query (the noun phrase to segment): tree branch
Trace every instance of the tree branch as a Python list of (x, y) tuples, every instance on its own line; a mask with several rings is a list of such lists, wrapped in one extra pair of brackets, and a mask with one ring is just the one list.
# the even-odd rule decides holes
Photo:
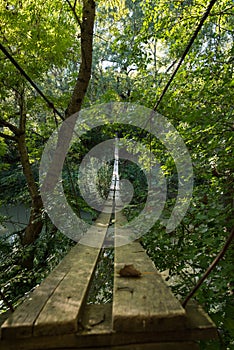
[(8, 300), (5, 296), (3, 292), (1, 290), (0, 292), (0, 296), (5, 304), (10, 310), (13, 314), (14, 310), (14, 307), (13, 306)]
[(54, 105), (44, 94), (38, 87), (34, 82), (28, 75), (25, 71), (19, 64), (12, 56), (2, 44), (0, 42), (0, 48), (1, 50), (5, 55), (17, 69), (38, 93), (46, 102), (49, 108), (52, 108), (55, 113), (63, 120), (64, 120), (64, 118), (62, 114), (56, 109)]
[(25, 105), (24, 96), (22, 92), (19, 97), (20, 116), (19, 124), (19, 128), (21, 133), (25, 133), (26, 127), (26, 118)]
[(68, 4), (73, 13), (76, 20), (80, 27), (81, 28), (82, 28), (82, 24), (75, 10), (76, 4), (76, 0), (73, 7), (69, 0), (66, 0), (66, 1)]
[(15, 126), (12, 124), (8, 122), (2, 118), (0, 116), (0, 126), (2, 126), (6, 127), (10, 130), (17, 136), (19, 136), (21, 134), (20, 129)]
[(2, 137), (2, 138), (14, 141), (17, 141), (17, 138), (14, 136), (8, 135), (1, 132), (0, 133), (0, 137)]

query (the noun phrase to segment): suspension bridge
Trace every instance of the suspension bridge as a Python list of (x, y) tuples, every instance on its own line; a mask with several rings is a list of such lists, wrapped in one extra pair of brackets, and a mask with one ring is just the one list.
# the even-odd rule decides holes
[[(49, 275), (25, 300), (5, 322), (1, 328), (0, 350), (47, 350), (51, 349), (64, 350), (112, 349), (119, 350), (192, 350), (199, 349), (197, 341), (201, 339), (208, 339), (217, 337), (217, 332), (215, 326), (199, 305), (194, 302), (189, 302), (184, 308), (174, 295), (139, 242), (130, 240), (131, 234), (121, 236), (121, 228), (126, 224), (127, 220), (122, 211), (122, 205), (119, 172), (119, 160), (117, 141), (114, 153), (114, 167), (109, 194), (102, 212), (94, 224), (53, 271)], [(113, 221), (115, 226), (112, 241), (108, 237), (108, 244), (114, 247), (114, 260), (113, 273), (114, 277), (112, 302), (105, 304), (87, 304), (87, 299), (100, 256), (104, 248), (109, 228)]]

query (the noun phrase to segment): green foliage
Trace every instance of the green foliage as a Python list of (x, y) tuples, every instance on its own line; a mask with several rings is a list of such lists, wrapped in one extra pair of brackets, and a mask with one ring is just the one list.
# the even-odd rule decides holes
[[(160, 271), (168, 271), (168, 282), (179, 298), (184, 298), (222, 248), (234, 222), (233, 215), (234, 180), (233, 133), (233, 102), (234, 98), (233, 81), (233, 1), (223, 0), (216, 3), (179, 71), (157, 110), (170, 120), (177, 129), (187, 145), (193, 164), (195, 186), (191, 205), (182, 223), (169, 235), (159, 221), (141, 241)], [(152, 108), (160, 95), (207, 6), (207, 2), (203, 0), (169, 1), (101, 1), (97, 2), (97, 14), (94, 41), (92, 76), (83, 107), (111, 101), (133, 102)], [(80, 29), (66, 3), (56, 0), (36, 1), (0, 0), (1, 35), (3, 44), (60, 111), (65, 111), (77, 77), (77, 70), (79, 66), (79, 39)], [(33, 247), (23, 248), (18, 234), (1, 237), (1, 281), (5, 295), (15, 306), (25, 294), (44, 278), (68, 250), (72, 243), (59, 232), (55, 234), (49, 220), (45, 218), (46, 229)], [(79, 175), (78, 167), (86, 153), (99, 143), (115, 136), (116, 128), (122, 138), (136, 140), (152, 151), (161, 164), (169, 189), (163, 217), (170, 217), (178, 188), (177, 173), (174, 161), (165, 148), (158, 140), (125, 125), (107, 125), (88, 132), (70, 148), (63, 171), (64, 191), (70, 204), (77, 214), (88, 213), (90, 221), (98, 215), (80, 196), (77, 180)], [(59, 123), (49, 109), (1, 52), (0, 57), (1, 118), (17, 126), (23, 100), (27, 121), (26, 138), (30, 161), (37, 182), (38, 166), (45, 142)], [(216, 342), (201, 342), (201, 349), (232, 349), (234, 345), (233, 304), (233, 245), (195, 296), (209, 313), (220, 330), (220, 340)], [(31, 204), (18, 153), (13, 140), (0, 138), (0, 199), (2, 204), (22, 203)], [(149, 190), (144, 173), (133, 163), (122, 160), (120, 166), (121, 178), (132, 182), (135, 196), (124, 211), (130, 220), (141, 213)], [(90, 300), (103, 302), (111, 300), (113, 251), (103, 252)], [(94, 191), (98, 190), (103, 197), (107, 196), (112, 164), (104, 164), (98, 174), (98, 184), (94, 186)], [(33, 250), (34, 254), (34, 265), (32, 270), (21, 269), (19, 261)], [(12, 132), (2, 125), (0, 132), (12, 137)], [(81, 4), (77, 2), (77, 15), (81, 16)], [(87, 182), (92, 178), (93, 166), (87, 175)], [(147, 160), (141, 159), (145, 165)], [(5, 220), (1, 215), (1, 223)]]
[(16, 163), (16, 164), (17, 165), (13, 166), (8, 165), (7, 170), (3, 170), (2, 173), (2, 177), (0, 187), (1, 192), (0, 197), (1, 202), (2, 200), (2, 204), (29, 203), (29, 196), (27, 188), (25, 179), (22, 173), (22, 167), (21, 165)]
[(114, 268), (114, 251), (111, 247), (106, 249), (103, 249), (103, 251), (96, 269), (94, 278), (89, 294), (87, 302), (90, 303), (107, 303), (112, 301), (113, 291)]
[[(32, 290), (35, 286), (39, 284), (58, 263), (61, 259), (69, 250), (74, 243), (72, 242), (62, 234), (60, 232), (51, 230), (51, 226), (47, 221), (46, 229), (41, 235), (39, 240), (35, 242), (34, 246), (24, 247), (23, 248), (20, 242), (20, 236), (16, 234), (12, 234), (8, 236), (0, 237), (1, 258), (0, 261), (0, 282), (2, 291), (9, 302), (15, 307), (21, 302), (23, 301), (28, 292)], [(34, 265), (32, 269), (23, 269), (20, 265), (23, 256), (25, 258), (33, 251), (34, 253)], [(5, 312), (7, 308), (6, 305), (2, 305), (2, 309), (1, 312)]]
[(97, 190), (100, 194), (103, 199), (107, 199), (108, 196), (111, 183), (111, 180), (113, 172), (113, 167), (109, 164), (105, 163), (99, 170), (97, 176)]
[(124, 179), (129, 180), (133, 187), (134, 191), (134, 195), (130, 204), (135, 205), (140, 205), (140, 204), (145, 202), (147, 195), (148, 188), (147, 183), (147, 181), (144, 172), (135, 164), (127, 160), (122, 160), (124, 161), (120, 161), (120, 180)]

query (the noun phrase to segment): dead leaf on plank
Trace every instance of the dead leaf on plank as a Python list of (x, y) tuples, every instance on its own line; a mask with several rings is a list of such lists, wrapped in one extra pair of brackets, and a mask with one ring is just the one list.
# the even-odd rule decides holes
[(135, 268), (133, 264), (128, 264), (130, 265), (126, 265), (118, 272), (121, 277), (139, 277), (141, 276), (141, 272)]

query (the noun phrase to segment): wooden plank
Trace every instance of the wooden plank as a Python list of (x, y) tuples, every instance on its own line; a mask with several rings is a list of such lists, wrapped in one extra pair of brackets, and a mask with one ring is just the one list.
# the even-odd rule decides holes
[[(12, 338), (29, 337), (33, 335), (53, 333), (53, 328), (56, 328), (57, 332), (68, 332), (77, 330), (77, 318), (80, 312), (81, 305), (86, 295), (86, 290), (90, 283), (92, 274), (98, 259), (100, 251), (107, 229), (111, 214), (101, 213), (96, 222), (96, 226), (92, 226), (80, 243), (86, 244), (91, 242), (100, 248), (94, 248), (78, 244), (74, 247), (58, 266), (25, 301), (17, 309), (4, 323), (1, 328), (1, 336), (3, 339)], [(58, 327), (55, 325), (58, 320)]]
[(7, 338), (28, 337), (32, 335), (33, 324), (37, 318), (47, 301), (53, 293), (56, 288), (67, 273), (70, 269), (73, 264), (76, 260), (78, 246), (74, 246), (68, 254), (46, 279), (42, 282), (40, 286), (35, 289), (30, 295), (15, 311), (4, 323), (1, 328), (1, 336), (3, 339)]
[(120, 247), (123, 245), (126, 245), (132, 242), (133, 240), (131, 236), (132, 236), (132, 232), (131, 231), (124, 228), (124, 230), (121, 230), (121, 226), (124, 226), (128, 222), (125, 216), (126, 215), (123, 215), (122, 211), (117, 211), (121, 209), (118, 209), (123, 207), (124, 206), (120, 202), (117, 196), (117, 199), (115, 203), (118, 203), (114, 206), (116, 207), (115, 216), (115, 248)]
[[(79, 329), (77, 333), (71, 334), (25, 338), (17, 339), (17, 350), (24, 350), (65, 349), (73, 349), (92, 348), (93, 344), (99, 349), (105, 347), (110, 348), (113, 343), (117, 346), (138, 344), (174, 342), (189, 342), (201, 339), (206, 339), (217, 338), (217, 332), (213, 323), (198, 305), (189, 305), (186, 307), (188, 318), (187, 316), (185, 328), (181, 330), (167, 331), (169, 330), (159, 331), (155, 330), (151, 332), (129, 332), (126, 337), (126, 332), (112, 332), (112, 304), (103, 304), (101, 305), (86, 305), (81, 321), (83, 327)], [(4, 341), (0, 341), (0, 350), (16, 350), (16, 340), (13, 338)]]
[[(184, 327), (185, 319), (185, 311), (163, 280), (161, 276), (157, 271), (141, 246), (138, 242), (134, 242), (125, 246), (117, 247), (115, 251), (114, 293), (113, 302), (113, 330), (126, 332), (131, 331), (142, 331), (177, 329)], [(141, 272), (142, 276), (138, 278), (126, 277), (119, 277), (118, 272), (125, 264), (133, 264), (135, 268)]]
[[(193, 342), (183, 342), (171, 343), (167, 342), (165, 343), (152, 343), (138, 344), (134, 344), (118, 346), (112, 346), (108, 347), (108, 349), (112, 350), (189, 350), (199, 350), (199, 346)], [(103, 348), (99, 348), (99, 350), (106, 350), (106, 347), (101, 347)], [(94, 349), (92, 348), (84, 348), (80, 350), (90, 349)], [(66, 350), (70, 350), (68, 349), (63, 349)]]
[[(95, 350), (93, 349), (103, 350), (156, 350), (199, 350), (199, 346), (196, 343), (192, 342), (183, 342), (171, 343), (165, 342), (167, 343), (152, 343), (138, 344), (134, 344), (118, 346), (110, 345), (107, 348), (106, 346), (100, 347), (94, 346), (88, 347), (84, 345), (83, 347), (62, 347), (59, 345), (56, 346), (60, 346), (52, 350)], [(0, 345), (0, 350), (15, 350), (16, 348), (16, 344), (13, 345), (9, 348), (2, 348)], [(42, 348), (40, 347), (35, 347), (31, 348), (26, 350), (42, 350)], [(17, 350), (25, 350), (25, 348), (19, 347), (17, 345)], [(43, 350), (51, 350), (48, 348), (43, 348)]]
[[(80, 345), (85, 344), (88, 346), (92, 346), (92, 336), (94, 336), (95, 334), (96, 344), (104, 345), (112, 344), (121, 345), (130, 343), (165, 342), (169, 341), (174, 342), (189, 342), (202, 339), (213, 339), (218, 338), (216, 327), (210, 318), (198, 304), (190, 303), (186, 308), (186, 316), (184, 328), (171, 330), (166, 329), (162, 330), (156, 328), (151, 331), (133, 332), (128, 332), (126, 337), (126, 332), (116, 332), (112, 333), (112, 325), (111, 327), (112, 313), (111, 304), (95, 305), (86, 305), (85, 311), (82, 320), (83, 330), (77, 333), (82, 336), (84, 340), (80, 339), (79, 343)], [(111, 335), (111, 340), (107, 338)]]
[[(33, 332), (34, 336), (50, 335), (72, 333), (77, 332), (79, 318), (82, 312), (84, 303), (86, 299), (88, 292), (95, 270), (108, 227), (111, 215), (110, 213), (101, 213), (96, 223), (96, 225), (91, 227), (84, 237), (80, 240), (78, 248), (79, 250), (76, 259), (71, 268), (54, 292), (38, 317), (35, 323)], [(96, 246), (96, 248), (91, 246)]]
[[(185, 323), (185, 311), (157, 271), (151, 260), (147, 255), (145, 251), (139, 243), (135, 241), (127, 245), (116, 247), (115, 252), (114, 283), (113, 312), (113, 330), (126, 332), (133, 331), (138, 332), (142, 331), (161, 330), (169, 330), (183, 328)], [(120, 277), (118, 273), (120, 269), (129, 264), (133, 264), (136, 269), (140, 271), (142, 275), (138, 278), (128, 277)], [(117, 232), (119, 222), (124, 220), (123, 214), (117, 213), (116, 220)]]
[[(179, 343), (170, 343), (166, 342), (168, 343), (161, 343), (163, 344), (156, 343), (136, 344), (125, 345), (119, 346), (111, 345), (107, 347), (91, 347), (73, 348), (72, 350), (92, 350), (96, 349), (101, 350), (199, 350), (199, 346), (193, 342)], [(66, 347), (67, 348), (60, 348), (57, 350), (71, 350), (71, 348), (70, 349)]]
[(192, 300), (191, 299), (186, 306), (186, 314), (187, 318), (186, 325), (185, 329), (192, 335), (194, 339), (213, 339), (217, 338), (218, 340), (218, 332), (216, 326), (212, 320), (209, 316), (198, 303)]

